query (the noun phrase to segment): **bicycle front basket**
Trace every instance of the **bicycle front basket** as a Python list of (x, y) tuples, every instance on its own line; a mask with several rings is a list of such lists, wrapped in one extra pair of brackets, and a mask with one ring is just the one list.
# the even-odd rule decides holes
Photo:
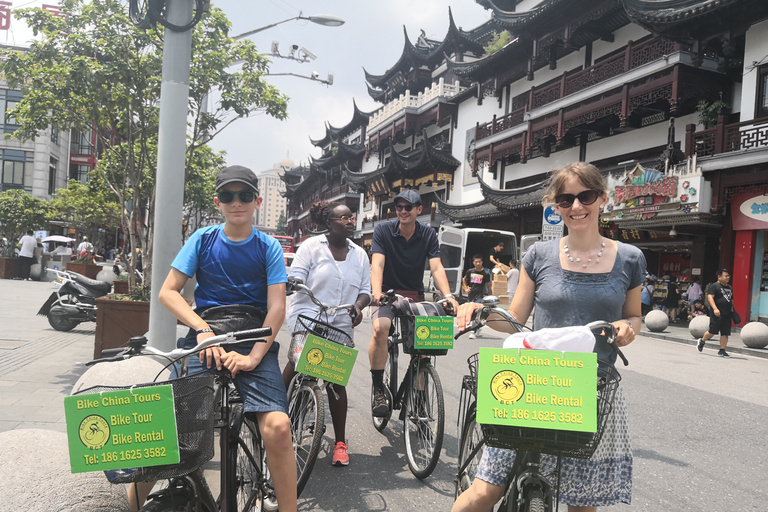
[(313, 318), (302, 315), (298, 315), (289, 349), (289, 357), (294, 364), (297, 364), (305, 343), (308, 334), (312, 334), (321, 338), (349, 347), (354, 347), (352, 339), (347, 333), (329, 324)]
[(489, 446), (508, 449), (531, 450), (546, 454), (550, 454), (574, 458), (587, 459), (595, 452), (605, 429), (608, 418), (612, 410), (615, 396), (620, 380), (620, 376), (613, 365), (600, 362), (601, 369), (607, 368), (607, 375), (598, 379), (597, 404), (597, 428), (595, 433), (544, 429), (483, 424), (481, 428)]
[(124, 483), (168, 479), (188, 474), (211, 459), (214, 454), (214, 375), (209, 372), (201, 372), (192, 375), (173, 380), (129, 386), (97, 386), (81, 391), (75, 394), (87, 394), (150, 387), (170, 384), (173, 391), (180, 457), (180, 463), (159, 466), (143, 467), (132, 470), (110, 472), (112, 483)]

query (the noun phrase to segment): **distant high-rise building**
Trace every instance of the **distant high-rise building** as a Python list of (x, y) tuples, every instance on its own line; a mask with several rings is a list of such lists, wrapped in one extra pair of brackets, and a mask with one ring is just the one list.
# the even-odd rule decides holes
[(263, 232), (270, 234), (274, 234), (277, 227), (278, 220), (281, 214), (285, 212), (286, 206), (286, 201), (282, 194), (285, 190), (285, 183), (280, 179), (280, 174), (286, 170), (293, 168), (295, 165), (293, 161), (287, 158), (276, 164), (275, 163), (273, 168), (262, 172), (258, 175), (260, 195), (263, 199), (261, 207), (254, 214), (253, 223), (256, 228)]

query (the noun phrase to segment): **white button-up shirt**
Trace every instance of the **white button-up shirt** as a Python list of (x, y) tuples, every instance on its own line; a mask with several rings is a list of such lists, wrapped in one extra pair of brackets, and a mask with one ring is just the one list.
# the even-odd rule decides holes
[[(336, 261), (331, 253), (326, 235), (319, 235), (306, 240), (299, 248), (288, 273), (292, 277), (300, 278), (310, 288), (317, 299), (330, 306), (354, 303), (360, 294), (371, 296), (370, 265), (366, 252), (360, 247), (348, 240), (349, 249), (345, 261)], [(319, 309), (304, 292), (296, 292), (289, 306), (287, 321), (292, 333), (299, 314), (312, 318), (316, 317)], [(346, 311), (340, 311), (329, 317), (322, 316), (322, 320), (342, 330), (353, 337), (352, 320)]]

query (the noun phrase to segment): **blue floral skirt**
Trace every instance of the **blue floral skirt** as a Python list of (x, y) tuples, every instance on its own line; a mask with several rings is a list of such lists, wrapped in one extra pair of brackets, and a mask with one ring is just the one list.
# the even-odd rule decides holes
[[(560, 503), (575, 506), (599, 507), (631, 502), (632, 472), (633, 460), (629, 433), (627, 408), (621, 387), (616, 392), (614, 407), (608, 418), (603, 436), (595, 452), (590, 459), (561, 458)], [(502, 487), (506, 485), (507, 477), (514, 463), (516, 452), (511, 450), (487, 447), (483, 453), (476, 477), (490, 484)], [(541, 472), (546, 475), (554, 472), (557, 460), (556, 456), (544, 455), (542, 461)], [(554, 476), (551, 480), (553, 484), (557, 483)]]

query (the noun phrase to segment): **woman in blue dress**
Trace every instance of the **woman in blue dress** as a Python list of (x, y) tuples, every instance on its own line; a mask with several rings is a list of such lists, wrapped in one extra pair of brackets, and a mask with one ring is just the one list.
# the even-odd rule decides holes
[[(519, 322), (525, 324), (535, 305), (534, 330), (586, 324), (598, 320), (611, 321), (617, 330), (616, 342), (620, 347), (632, 343), (641, 326), (641, 287), (646, 271), (645, 259), (640, 250), (633, 246), (602, 237), (599, 231), (599, 214), (609, 200), (604, 179), (598, 168), (586, 163), (572, 163), (552, 174), (543, 202), (555, 205), (568, 230), (568, 235), (560, 239), (536, 243), (526, 254), (522, 261), (519, 284), (509, 311)], [(620, 388), (599, 447), (589, 460), (562, 458), (560, 501), (568, 505), (569, 512), (595, 512), (597, 508), (631, 500), (632, 456), (624, 397)], [(453, 512), (490, 510), (503, 494), (509, 472), (514, 462), (515, 451), (488, 447), (484, 452), (473, 484), (455, 501)], [(468, 303), (460, 307), (456, 324), (461, 328), (469, 323), (479, 304)], [(600, 360), (615, 362), (617, 356), (604, 341), (598, 340), (595, 349)], [(556, 457), (544, 456), (541, 471), (546, 474), (554, 469)]]

